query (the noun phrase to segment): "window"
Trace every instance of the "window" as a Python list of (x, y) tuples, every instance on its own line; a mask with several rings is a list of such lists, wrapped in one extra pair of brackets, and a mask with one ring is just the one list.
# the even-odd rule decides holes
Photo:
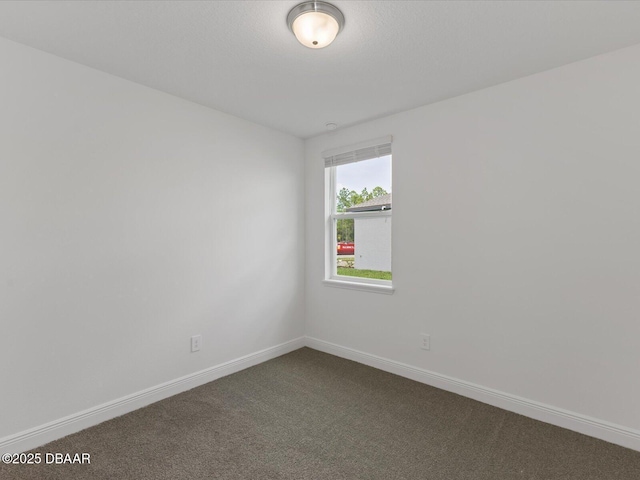
[(391, 136), (353, 146), (322, 152), (325, 161), (326, 229), (326, 268), (325, 283), (329, 285), (387, 293), (392, 293), (391, 223), (392, 219), (392, 173)]

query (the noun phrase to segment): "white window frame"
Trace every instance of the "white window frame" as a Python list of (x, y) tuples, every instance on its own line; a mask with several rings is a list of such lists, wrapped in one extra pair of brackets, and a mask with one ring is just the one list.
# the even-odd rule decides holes
[[(390, 148), (392, 137), (388, 136), (355, 145), (325, 151), (321, 154), (325, 160), (325, 277), (323, 282), (326, 286), (351, 289), (386, 294), (391, 294), (395, 291), (392, 281), (357, 277), (337, 275), (337, 220), (342, 219), (354, 219), (370, 217), (392, 217), (392, 210), (367, 212), (351, 212), (337, 213), (336, 171), (337, 166), (391, 155)], [(390, 150), (380, 154), (376, 153), (378, 146), (385, 146)], [(337, 165), (331, 163), (331, 159), (339, 156), (344, 160)], [(365, 150), (365, 158), (358, 158), (357, 153)], [(350, 158), (344, 161), (345, 156)]]

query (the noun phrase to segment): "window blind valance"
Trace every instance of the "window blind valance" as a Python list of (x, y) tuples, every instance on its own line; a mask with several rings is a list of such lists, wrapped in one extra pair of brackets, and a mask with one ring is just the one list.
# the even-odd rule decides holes
[(385, 156), (391, 154), (392, 135), (360, 143), (354, 145), (327, 150), (322, 152), (322, 156), (325, 162), (325, 167), (330, 167), (342, 165)]

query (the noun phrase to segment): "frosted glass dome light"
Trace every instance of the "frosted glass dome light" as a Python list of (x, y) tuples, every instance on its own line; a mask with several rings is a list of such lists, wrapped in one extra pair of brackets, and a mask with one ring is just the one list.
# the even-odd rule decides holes
[(307, 47), (316, 49), (325, 47), (331, 44), (344, 25), (344, 17), (341, 11), (334, 6), (325, 2), (317, 1), (308, 1), (298, 5), (291, 10), (287, 16), (287, 20), (289, 27), (301, 44)]

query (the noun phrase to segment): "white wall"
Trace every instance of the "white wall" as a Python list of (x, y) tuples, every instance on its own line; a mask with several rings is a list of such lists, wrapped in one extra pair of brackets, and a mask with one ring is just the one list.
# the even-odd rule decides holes
[(384, 271), (388, 272), (392, 271), (391, 256), (392, 251), (391, 246), (391, 239), (392, 217), (373, 217), (354, 219), (354, 239), (355, 247), (354, 268), (359, 269)]
[[(307, 336), (336, 344), (636, 430), (640, 428), (640, 180), (640, 45), (469, 94), (314, 138), (306, 142), (306, 308)], [(390, 296), (323, 286), (324, 174), (320, 151), (393, 134), (393, 281), (396, 291)], [(431, 352), (419, 349), (419, 332), (431, 334)]]
[[(0, 438), (277, 344), (303, 335), (303, 203), (303, 144), (301, 140), (5, 40), (0, 40), (0, 372)], [(190, 335), (203, 334), (202, 351), (190, 354)]]

